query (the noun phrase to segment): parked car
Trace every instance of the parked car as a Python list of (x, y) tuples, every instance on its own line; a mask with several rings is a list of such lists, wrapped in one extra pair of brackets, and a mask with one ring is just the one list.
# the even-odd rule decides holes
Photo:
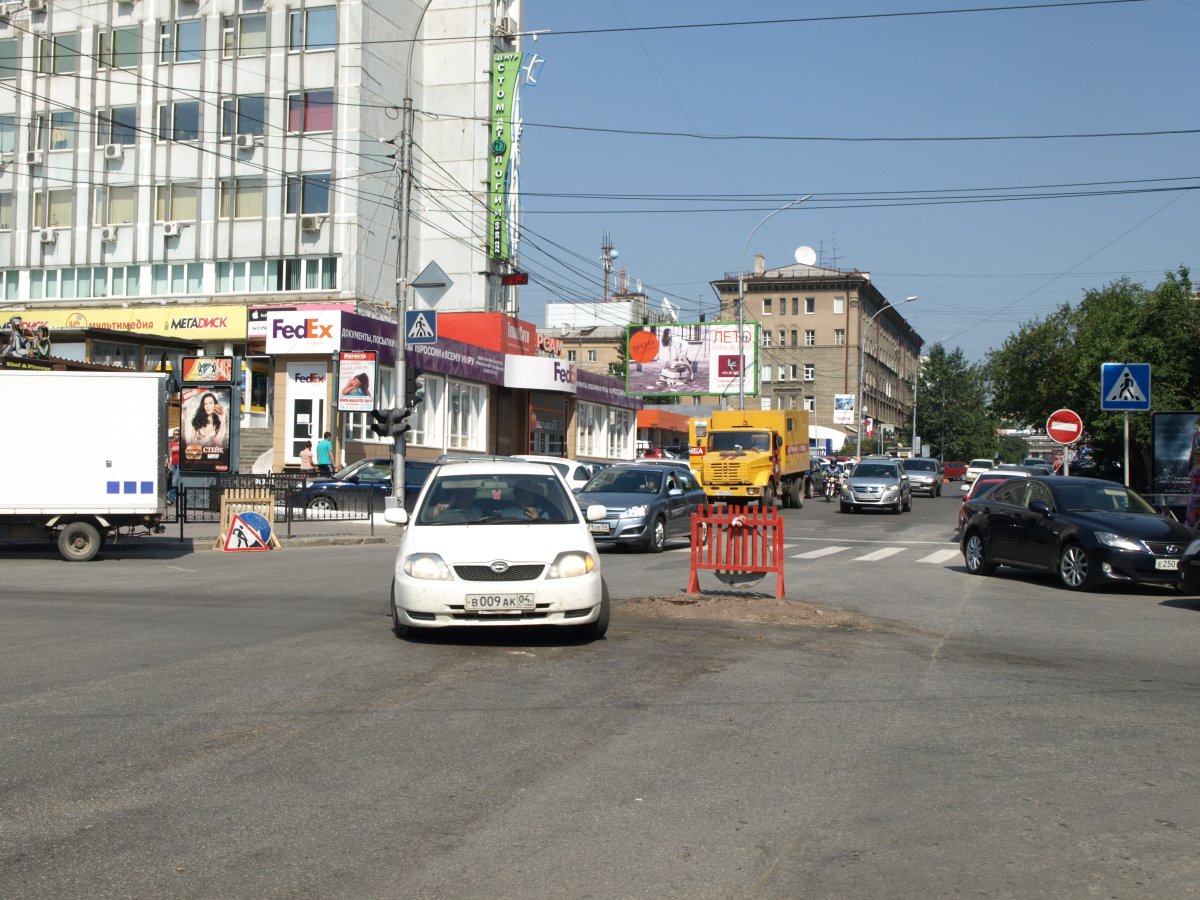
[(574, 628), (583, 636), (594, 639), (606, 634), (611, 604), (601, 573), (600, 559), (587, 525), (604, 514), (603, 508), (595, 505), (582, 514), (557, 471), (549, 466), (514, 460), (444, 464), (435, 470), (412, 515), (400, 508), (385, 511), (386, 521), (405, 527), (395, 562), (390, 600), (394, 632), (404, 638), (422, 630), (458, 626), (482, 627), (547, 625)]
[(966, 504), (966, 519), (960, 544), (968, 572), (988, 576), (998, 564), (1056, 573), (1061, 584), (1070, 590), (1090, 590), (1103, 583), (1175, 584), (1179, 580), (1180, 560), (1195, 535), (1187, 526), (1160, 514), (1137, 493), (1123, 486), (1099, 479), (1035, 475), (1000, 485)]
[(957, 517), (956, 530), (961, 532), (966, 516), (966, 502), (982, 495), (1000, 483), (1015, 478), (1029, 477), (1024, 471), (994, 469), (986, 472), (970, 483), (965, 483), (961, 486), (962, 500)]
[(938, 460), (931, 458), (914, 457), (902, 461), (903, 468), (909, 477), (911, 492), (915, 494), (919, 492), (932, 497), (940, 496), (942, 491), (942, 470)]
[[(310, 478), (302, 494), (302, 503), (312, 516), (362, 507), (362, 489), (369, 489), (374, 496), (375, 509), (382, 512), (384, 507), (384, 498), (392, 494), (392, 459), (388, 457), (374, 457), (355, 461), (328, 478), (320, 477)], [(411, 510), (429, 473), (436, 467), (434, 463), (422, 460), (406, 459), (404, 464), (405, 490), (404, 506)]]
[(1186, 594), (1200, 594), (1200, 536), (1188, 543), (1179, 564), (1179, 589)]
[(993, 460), (989, 459), (980, 458), (971, 460), (967, 467), (964, 477), (964, 481), (971, 482), (982, 472), (994, 468), (995, 464)]
[(962, 461), (943, 461), (942, 466), (944, 480), (957, 481), (961, 480), (965, 477), (967, 469), (967, 463)]
[(602, 504), (606, 512), (601, 519), (590, 521), (590, 528), (597, 545), (634, 545), (651, 552), (661, 552), (669, 538), (691, 539), (691, 514), (706, 507), (706, 494), (687, 465), (657, 465), (645, 462), (617, 465), (605, 469), (588, 482), (576, 496), (579, 505)]
[(844, 513), (859, 509), (878, 508), (887, 508), (898, 514), (911, 509), (911, 492), (909, 478), (898, 459), (868, 457), (857, 463), (843, 480), (840, 496), (840, 511)]
[(1052, 468), (1052, 461), (1039, 457), (1027, 457), (1022, 460), (1021, 466), (1042, 466), (1048, 468)]
[(513, 458), (534, 462), (544, 463), (552, 466), (562, 474), (570, 489), (575, 493), (594, 476), (597, 470), (590, 464), (557, 457), (534, 455), (518, 455)]

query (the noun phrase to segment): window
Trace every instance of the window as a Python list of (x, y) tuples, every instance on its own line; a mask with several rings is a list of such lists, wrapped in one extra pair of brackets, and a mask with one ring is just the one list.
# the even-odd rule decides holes
[(73, 205), (74, 193), (73, 189), (62, 189), (39, 192), (34, 195), (34, 227), (44, 228), (67, 227), (73, 227)]
[(790, 379), (794, 381), (798, 380), (799, 375), (798, 370), (798, 366), (795, 364), (790, 364)]
[(764, 328), (762, 332), (762, 346), (769, 349), (772, 345), (772, 334), (769, 330)]
[(816, 345), (815, 330), (807, 329), (805, 331), (804, 342), (805, 346), (811, 347)]
[(17, 79), (20, 70), (19, 39), (0, 39), (0, 79), (6, 80)]
[(119, 266), (76, 269), (39, 269), (30, 271), (30, 299), (72, 299), (77, 297), (140, 296), (140, 269), (136, 266)]
[(15, 300), (19, 298), (19, 272), (10, 270), (3, 273), (2, 288), (0, 295), (4, 300)]
[(180, 101), (159, 107), (158, 131), (157, 138), (161, 141), (171, 140), (178, 141), (195, 141), (200, 139), (200, 101)]
[(162, 296), (169, 295), (199, 294), (202, 290), (203, 276), (203, 263), (187, 263), (185, 264), (160, 264), (151, 266), (151, 294)]
[(222, 181), (220, 186), (219, 217), (225, 219), (261, 218), (265, 208), (265, 184), (262, 178), (243, 178)]
[(808, 412), (812, 413), (815, 412), (815, 397), (809, 396), (805, 396), (803, 404), (803, 409)]
[(804, 366), (804, 381), (815, 381), (815, 364), (811, 363), (806, 363)]
[(423, 373), (420, 377), (425, 387), (425, 401), (417, 406), (416, 411), (409, 419), (412, 429), (406, 436), (407, 443), (438, 448), (443, 447), (443, 419), (445, 411), (446, 381), (444, 377)]
[[(76, 145), (76, 114), (71, 110), (70, 112), (51, 112), (49, 119), (49, 139), (46, 148), (53, 151), (60, 150), (74, 150)], [(39, 117), (43, 122), (44, 117)]]
[(94, 188), (93, 225), (132, 224), (136, 220), (137, 190), (136, 186), (108, 186)]
[(608, 426), (607, 430), (609, 458), (626, 459), (631, 458), (633, 449), (635, 425), (634, 414), (629, 410), (625, 409), (609, 408), (608, 413)]
[(844, 315), (844, 297), (840, 296), (833, 296), (833, 313), (836, 315)]
[(293, 133), (305, 133), (333, 131), (333, 119), (334, 97), (332, 90), (315, 90), (302, 93), (289, 94), (288, 98), (287, 131)]
[(577, 350), (567, 350), (567, 357), (568, 361), (577, 361)]
[(0, 231), (11, 231), (13, 228), (13, 193), (10, 191), (0, 192)]
[(261, 293), (304, 290), (333, 291), (337, 289), (338, 257), (320, 258), (223, 261), (217, 262), (217, 293)]
[(155, 192), (155, 222), (180, 221), (195, 221), (197, 216), (198, 187), (179, 184), (156, 185)]
[(15, 149), (15, 116), (11, 115), (0, 116), (0, 152), (12, 153)]
[(576, 456), (601, 456), (607, 444), (604, 433), (607, 420), (603, 407), (596, 404), (579, 401), (576, 407)]
[(295, 52), (302, 51), (331, 50), (335, 48), (336, 28), (336, 8), (331, 6), (291, 12), (289, 16), (289, 50)]
[(589, 362), (597, 362), (597, 350), (587, 350), (587, 357)]
[(485, 450), (484, 428), (486, 409), (486, 386), (455, 381), (450, 381), (448, 389), (448, 405), (447, 414), (448, 424), (449, 448), (456, 450)]
[(778, 341), (781, 348), (786, 346), (786, 333), (785, 329), (779, 329), (778, 336)]
[(312, 173), (299, 176), (288, 176), (286, 186), (285, 214), (289, 215), (306, 214), (329, 214), (330, 173)]
[(799, 298), (792, 298), (792, 315), (794, 316), (799, 314)]
[(96, 51), (97, 65), (101, 68), (107, 67), (129, 69), (137, 68), (141, 57), (140, 34), (139, 27), (135, 26), (96, 32)]
[(107, 112), (98, 114), (96, 118), (96, 146), (102, 146), (110, 144), (132, 145), (136, 143), (137, 134), (136, 121), (136, 106), (131, 106), (110, 108)]
[(761, 381), (764, 383), (770, 383), (772, 380), (772, 368), (768, 365), (763, 365), (761, 368)]
[(840, 346), (844, 346), (846, 342), (846, 333), (845, 329), (838, 328), (840, 329), (835, 329), (834, 335), (835, 339), (835, 345)]
[(791, 334), (791, 342), (792, 346), (798, 346), (798, 332), (796, 329), (792, 329)]
[(225, 17), (223, 21), (222, 48), (222, 55), (224, 59), (264, 56), (266, 52), (267, 40), (267, 16), (264, 12), (257, 14)]
[(200, 62), (203, 36), (203, 23), (197, 19), (174, 24), (164, 23), (160, 30), (160, 59), (163, 64)]
[(265, 131), (266, 116), (265, 97), (261, 95), (250, 95), (221, 100), (221, 138), (228, 138), (237, 134), (263, 135)]
[(43, 74), (72, 74), (78, 71), (79, 47), (79, 36), (75, 33), (67, 33), (50, 37), (38, 37), (38, 50), (37, 71)]
[(816, 299), (815, 297), (805, 297), (805, 314), (815, 314)]
[(776, 380), (780, 382), (786, 382), (787, 378), (787, 366), (783, 364), (777, 365)]
[(772, 315), (772, 306), (773, 302), (771, 298), (764, 298), (762, 302), (762, 315), (767, 316)]

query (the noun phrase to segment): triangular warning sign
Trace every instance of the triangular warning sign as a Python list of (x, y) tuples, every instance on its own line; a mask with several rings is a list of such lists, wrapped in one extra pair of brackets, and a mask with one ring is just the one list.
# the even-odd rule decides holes
[(1147, 399), (1127, 365), (1125, 366), (1105, 398), (1105, 403), (1118, 402), (1130, 402), (1145, 403)]
[(231, 552), (244, 551), (264, 551), (270, 549), (268, 545), (258, 531), (242, 519), (241, 515), (235, 515), (232, 520), (222, 550)]
[(434, 333), (426, 317), (423, 313), (419, 313), (413, 317), (408, 334), (408, 339), (428, 338), (433, 337)]

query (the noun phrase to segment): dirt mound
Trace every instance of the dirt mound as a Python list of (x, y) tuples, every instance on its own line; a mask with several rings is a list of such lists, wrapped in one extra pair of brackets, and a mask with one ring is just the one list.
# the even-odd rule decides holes
[(688, 594), (683, 593), (625, 601), (618, 606), (621, 615), (655, 618), (739, 622), (771, 625), (870, 630), (874, 627), (872, 620), (856, 613), (821, 608), (805, 602), (744, 593)]

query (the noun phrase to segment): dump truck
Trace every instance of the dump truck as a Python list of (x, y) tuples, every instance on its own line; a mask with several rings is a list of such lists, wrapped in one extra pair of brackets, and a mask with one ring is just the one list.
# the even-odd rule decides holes
[(0, 493), (0, 540), (48, 540), (56, 542), (60, 555), (68, 561), (86, 561), (95, 557), (105, 542), (123, 533), (160, 533), (166, 508), (167, 412), (166, 376), (153, 373), (0, 369), (0, 399), (6, 409), (16, 412), (0, 443), (0, 470), (6, 474)]
[(808, 483), (810, 462), (808, 415), (806, 411), (786, 410), (726, 410), (714, 412), (705, 419), (694, 419), (690, 422), (689, 461), (697, 472), (710, 502), (743, 504), (756, 501), (762, 506), (774, 506), (781, 498), (785, 506), (800, 508), (806, 496), (811, 496), (811, 487)]

